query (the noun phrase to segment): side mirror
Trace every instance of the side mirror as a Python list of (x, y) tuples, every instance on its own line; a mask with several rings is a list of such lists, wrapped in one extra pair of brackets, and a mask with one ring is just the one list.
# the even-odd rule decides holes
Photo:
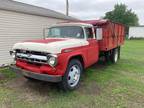
[(96, 28), (96, 39), (98, 40), (102, 40), (102, 28)]

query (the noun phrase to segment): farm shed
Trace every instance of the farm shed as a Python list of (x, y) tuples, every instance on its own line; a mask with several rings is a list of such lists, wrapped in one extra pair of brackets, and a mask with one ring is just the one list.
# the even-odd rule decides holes
[(134, 27), (130, 27), (129, 30), (129, 38), (128, 36), (129, 40), (131, 38), (144, 38), (144, 26), (132, 26)]
[(10, 51), (14, 43), (21, 41), (33, 39), (43, 38), (43, 29), (55, 23), (66, 21), (76, 20), (76, 19), (57, 12), (55, 11), (39, 7), (26, 4), (10, 0), (0, 0), (0, 66), (4, 64), (7, 64), (11, 62), (12, 60), (12, 59), (9, 55), (9, 49)]

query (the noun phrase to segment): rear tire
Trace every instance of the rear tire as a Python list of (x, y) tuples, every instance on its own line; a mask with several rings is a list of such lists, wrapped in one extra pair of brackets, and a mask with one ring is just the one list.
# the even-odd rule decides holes
[(120, 54), (121, 50), (120, 52), (121, 48), (122, 47), (118, 47), (118, 59), (120, 59)]
[(69, 63), (66, 70), (65, 75), (64, 75), (60, 84), (60, 86), (63, 90), (68, 91), (70, 91), (76, 89), (79, 85), (80, 80), (83, 69), (83, 67), (80, 61), (76, 59), (72, 59)]
[(105, 62), (109, 62), (110, 60), (110, 54), (109, 53), (111, 52), (108, 51), (106, 52), (104, 52)]
[(112, 63), (117, 63), (118, 60), (120, 56), (119, 52), (120, 54), (119, 48), (116, 48), (112, 50), (111, 59)]

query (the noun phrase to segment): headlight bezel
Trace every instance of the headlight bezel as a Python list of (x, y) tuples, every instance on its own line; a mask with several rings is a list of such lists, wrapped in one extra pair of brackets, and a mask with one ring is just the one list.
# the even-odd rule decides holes
[[(48, 63), (51, 67), (55, 67), (57, 65), (58, 61), (58, 56), (53, 54), (49, 54), (47, 58), (48, 58), (48, 62), (47, 60)], [(52, 62), (53, 62), (53, 63), (52, 64)]]
[(8, 52), (10, 53), (10, 57), (11, 55), (15, 61), (16, 57), (16, 52), (17, 51), (13, 50)]

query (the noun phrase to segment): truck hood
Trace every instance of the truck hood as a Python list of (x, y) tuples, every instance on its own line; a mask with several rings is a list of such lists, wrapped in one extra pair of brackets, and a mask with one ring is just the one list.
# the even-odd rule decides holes
[(29, 50), (33, 51), (37, 51), (50, 53), (54, 54), (61, 53), (62, 50), (68, 48), (73, 48), (77, 47), (84, 46), (88, 45), (89, 43), (87, 40), (83, 39), (69, 39), (59, 38), (61, 39), (55, 38), (49, 38), (51, 39), (46, 39), (36, 40), (28, 41), (17, 43), (14, 45), (12, 49), (14, 50), (17, 49)]

